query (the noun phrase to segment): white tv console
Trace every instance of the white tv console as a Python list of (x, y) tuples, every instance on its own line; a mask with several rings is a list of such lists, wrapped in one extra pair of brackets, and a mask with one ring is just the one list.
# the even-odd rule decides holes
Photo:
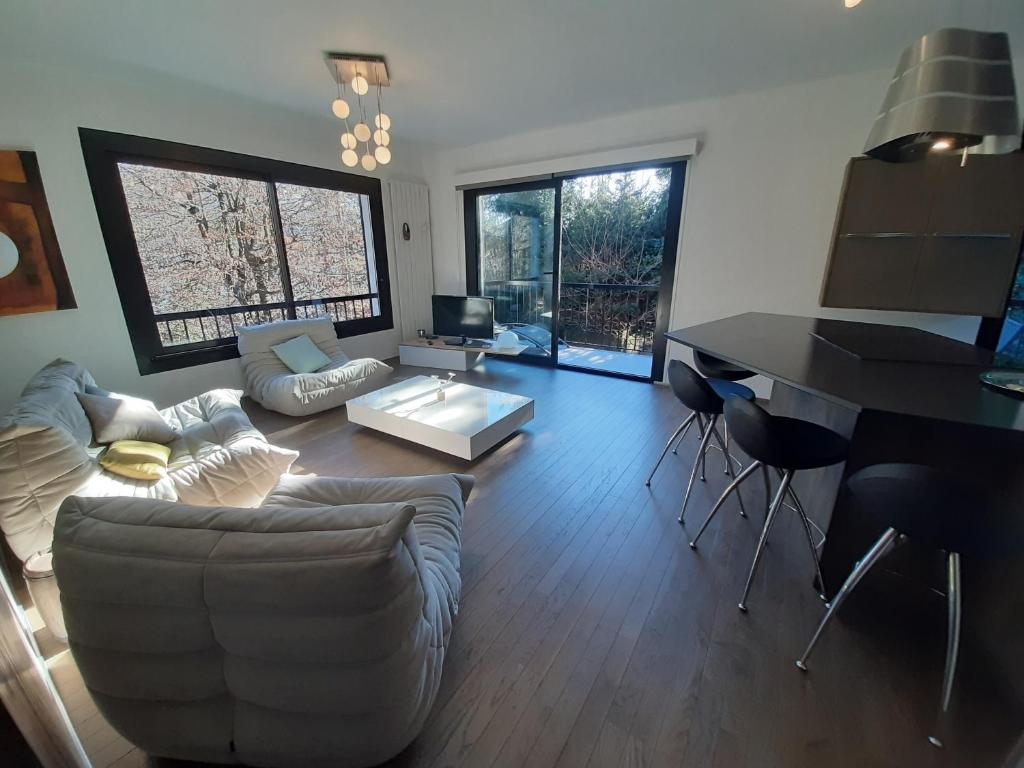
[(485, 355), (516, 356), (525, 350), (528, 346), (520, 344), (508, 347), (470, 347), (446, 344), (441, 336), (435, 339), (419, 338), (404, 341), (399, 344), (399, 355), (401, 364), (406, 365), (458, 371), (468, 371), (480, 362)]

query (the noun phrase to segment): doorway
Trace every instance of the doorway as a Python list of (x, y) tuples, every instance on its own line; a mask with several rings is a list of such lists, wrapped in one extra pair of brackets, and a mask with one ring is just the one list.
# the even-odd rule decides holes
[(464, 191), (467, 264), (467, 293), (494, 298), (496, 332), (512, 331), (527, 348), (519, 357), (523, 361), (649, 381), (659, 379), (664, 365), (666, 340), (682, 206), (685, 165), (683, 161), (578, 173), (520, 183)]

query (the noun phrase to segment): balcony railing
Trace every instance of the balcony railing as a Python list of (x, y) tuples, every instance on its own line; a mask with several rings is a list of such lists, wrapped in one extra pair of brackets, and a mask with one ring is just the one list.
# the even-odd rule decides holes
[[(573, 345), (635, 353), (650, 354), (653, 350), (659, 286), (648, 284), (619, 284), (562, 282), (559, 293), (559, 335), (562, 340)], [(495, 298), (495, 321), (502, 324), (519, 323), (550, 328), (551, 284), (535, 280), (488, 281), (484, 287), (484, 294)]]
[(373, 317), (379, 313), (377, 292), (362, 295), (293, 301), (169, 313), (154, 315), (163, 346), (168, 347), (216, 341), (227, 341), (236, 338), (238, 327), (289, 319), (289, 308), (294, 306), (296, 319), (330, 317), (335, 323)]

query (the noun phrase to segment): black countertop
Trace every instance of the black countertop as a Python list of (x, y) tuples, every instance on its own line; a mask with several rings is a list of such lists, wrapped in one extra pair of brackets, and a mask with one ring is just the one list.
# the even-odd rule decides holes
[[(1024, 431), (1024, 401), (992, 390), (979, 382), (979, 374), (992, 366), (969, 362), (971, 354), (962, 343), (952, 342), (950, 362), (897, 361), (858, 356), (817, 336), (823, 322), (815, 318), (761, 313), (747, 313), (666, 333), (668, 339), (708, 353), (794, 387), (855, 410), (872, 410), (1000, 429)], [(888, 335), (890, 343), (881, 345), (890, 350), (905, 339), (907, 328), (829, 320), (828, 326), (845, 325), (852, 334), (866, 330), (882, 342)], [(941, 353), (943, 339), (931, 335)], [(931, 354), (925, 359), (942, 359), (942, 354)], [(917, 347), (908, 356), (921, 357)], [(980, 351), (978, 361), (985, 361), (985, 353)]]

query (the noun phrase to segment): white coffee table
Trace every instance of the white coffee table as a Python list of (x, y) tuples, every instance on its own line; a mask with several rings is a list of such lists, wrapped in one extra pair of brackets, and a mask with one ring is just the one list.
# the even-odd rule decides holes
[(482, 388), (458, 382), (452, 383), (445, 388), (443, 401), (437, 398), (438, 381), (426, 376), (417, 376), (347, 401), (348, 421), (469, 460), (476, 458), (532, 420), (534, 413), (534, 402), (532, 398)]

